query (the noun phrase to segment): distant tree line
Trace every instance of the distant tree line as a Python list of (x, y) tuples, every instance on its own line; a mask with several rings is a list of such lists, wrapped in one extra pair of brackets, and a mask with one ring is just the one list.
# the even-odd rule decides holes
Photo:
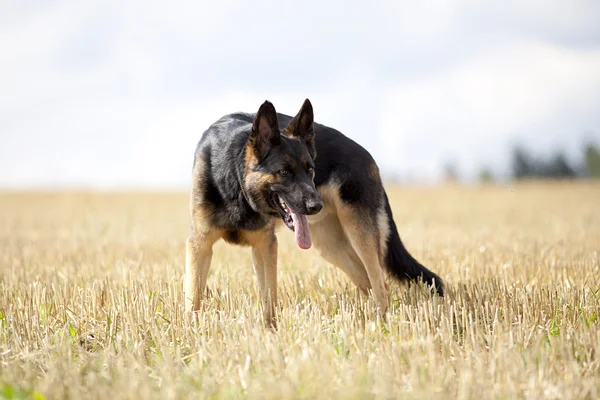
[[(548, 157), (536, 157), (526, 148), (520, 145), (513, 147), (511, 154), (510, 167), (511, 165), (510, 178), (517, 180), (528, 179), (564, 179), (593, 178), (600, 179), (600, 151), (594, 143), (589, 142), (582, 146), (582, 162), (578, 164), (570, 161), (563, 151), (557, 151)], [(480, 170), (478, 178), (481, 183), (491, 182), (495, 180), (494, 174), (491, 169), (485, 167)]]
[(547, 158), (537, 158), (532, 156), (528, 150), (521, 146), (517, 146), (513, 149), (512, 154), (511, 166), (512, 170), (512, 177), (517, 180), (530, 178), (547, 179), (572, 179), (580, 177), (587, 177), (600, 178), (600, 152), (596, 146), (592, 143), (587, 143), (583, 149), (583, 165), (577, 165), (570, 163), (563, 151), (558, 151)]
[[(526, 147), (519, 145), (513, 147), (511, 153), (509, 179), (519, 180), (528, 179), (568, 179), (589, 178), (600, 179), (600, 148), (592, 142), (587, 142), (582, 147), (581, 161), (577, 163), (569, 160), (564, 151), (558, 150), (549, 156), (541, 157), (534, 155)], [(449, 160), (443, 165), (442, 174), (445, 183), (455, 183), (461, 181), (458, 165), (455, 160)], [(478, 180), (483, 183), (494, 182), (498, 177), (490, 167), (484, 167), (479, 170)], [(384, 175), (386, 181), (397, 182), (419, 182), (412, 178), (410, 174), (401, 176), (398, 172)], [(507, 176), (503, 173), (500, 177), (503, 181)]]

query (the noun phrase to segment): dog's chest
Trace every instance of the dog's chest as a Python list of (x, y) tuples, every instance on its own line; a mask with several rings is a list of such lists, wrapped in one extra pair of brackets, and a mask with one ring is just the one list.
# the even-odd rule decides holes
[(213, 224), (219, 228), (229, 230), (244, 230), (253, 231), (263, 229), (269, 222), (270, 217), (256, 213), (245, 207), (241, 207), (232, 204), (232, 205), (218, 209), (213, 215)]

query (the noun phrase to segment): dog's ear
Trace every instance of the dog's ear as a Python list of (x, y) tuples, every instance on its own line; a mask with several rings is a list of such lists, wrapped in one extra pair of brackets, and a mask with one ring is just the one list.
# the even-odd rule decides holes
[(249, 142), (255, 155), (258, 160), (262, 160), (269, 150), (271, 148), (281, 143), (281, 139), (276, 111), (272, 103), (266, 100), (260, 107), (253, 122), (252, 130)]
[(311, 154), (314, 158), (314, 118), (312, 105), (308, 98), (306, 99), (297, 115), (292, 119), (284, 131), (291, 136), (304, 141), (309, 148)]

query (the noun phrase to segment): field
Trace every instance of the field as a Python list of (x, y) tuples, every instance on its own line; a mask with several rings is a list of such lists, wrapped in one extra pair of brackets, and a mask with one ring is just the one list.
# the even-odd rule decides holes
[(0, 203), (0, 398), (125, 398), (376, 398), (471, 399), (504, 398), (555, 399), (600, 398), (600, 183), (536, 183), (501, 186), (417, 188), (387, 187), (401, 236), (412, 253), (447, 281), (447, 297), (431, 296), (422, 286), (390, 283), (392, 304), (386, 323), (379, 319), (373, 300), (360, 295), (343, 274), (319, 258), (315, 251), (299, 251), (289, 231), (279, 233), (279, 330), (275, 333), (263, 327), (249, 250), (220, 243), (215, 246), (205, 310), (196, 321), (184, 317), (182, 288), (186, 239), (189, 229), (186, 194), (1, 193)]

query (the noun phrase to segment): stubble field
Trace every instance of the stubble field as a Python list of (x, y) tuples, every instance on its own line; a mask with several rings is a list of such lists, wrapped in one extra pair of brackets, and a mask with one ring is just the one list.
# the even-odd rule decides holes
[(219, 243), (215, 246), (205, 310), (194, 320), (184, 317), (182, 286), (185, 258), (185, 239), (189, 230), (186, 194), (0, 193), (0, 398), (71, 398), (75, 399), (144, 398), (378, 398), (471, 399), (504, 398), (555, 399), (600, 398), (600, 183), (527, 183), (493, 187), (387, 188), (401, 236), (411, 253), (446, 280), (447, 297), (431, 296), (422, 286), (391, 283), (391, 308), (386, 322), (379, 320), (373, 300), (360, 295), (347, 278), (312, 251), (298, 250), (289, 231), (279, 232), (279, 330), (275, 333), (263, 327), (249, 249)]

